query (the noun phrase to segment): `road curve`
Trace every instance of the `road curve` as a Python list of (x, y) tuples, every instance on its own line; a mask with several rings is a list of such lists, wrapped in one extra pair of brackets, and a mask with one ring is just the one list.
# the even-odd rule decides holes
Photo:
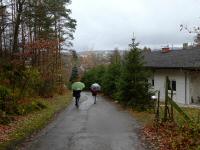
[(105, 100), (105, 98), (100, 96), (97, 97), (97, 104), (94, 104), (93, 98), (89, 92), (83, 92), (81, 96), (79, 110), (72, 104), (65, 110), (57, 116), (57, 118), (44, 129), (34, 137), (30, 140), (25, 142), (19, 150), (144, 150), (137, 133), (139, 126), (134, 118), (126, 112), (118, 110), (117, 107), (110, 102)]

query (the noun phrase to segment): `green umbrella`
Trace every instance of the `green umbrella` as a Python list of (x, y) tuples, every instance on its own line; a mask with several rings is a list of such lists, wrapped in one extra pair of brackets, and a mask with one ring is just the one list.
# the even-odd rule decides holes
[(72, 85), (72, 90), (83, 90), (84, 87), (85, 89), (85, 84), (81, 82), (74, 82)]

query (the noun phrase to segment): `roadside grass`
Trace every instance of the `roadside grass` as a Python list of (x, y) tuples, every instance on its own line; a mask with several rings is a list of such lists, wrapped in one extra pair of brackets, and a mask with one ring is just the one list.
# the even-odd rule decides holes
[[(195, 108), (185, 107), (181, 107), (184, 112), (189, 116), (194, 123), (200, 123), (200, 108)], [(174, 121), (180, 126), (184, 125), (184, 124), (188, 122), (186, 121), (185, 121), (183, 116), (178, 112), (174, 109)], [(160, 118), (162, 119), (164, 116), (164, 106), (160, 107)]]
[(138, 120), (140, 124), (145, 125), (152, 124), (153, 120), (154, 122), (155, 114), (152, 112), (154, 111), (148, 111), (140, 112), (133, 109), (128, 109), (129, 113), (137, 119), (137, 122)]
[[(183, 108), (183, 109), (190, 117), (194, 122), (200, 123), (200, 108)], [(176, 117), (178, 118), (178, 114)]]
[(16, 146), (18, 144), (24, 140), (27, 137), (31, 136), (32, 134), (37, 132), (47, 125), (54, 117), (56, 113), (65, 108), (68, 106), (72, 98), (70, 93), (69, 95), (69, 93), (65, 95), (58, 95), (53, 98), (49, 99), (39, 99), (37, 100), (41, 102), (48, 107), (39, 111), (36, 111), (24, 116), (20, 116), (20, 118), (16, 121), (7, 126), (11, 127), (10, 131), (12, 132), (8, 132), (7, 138), (2, 142), (0, 142), (0, 150), (9, 149), (14, 149)]
[[(194, 122), (190, 123), (188, 122), (184, 120), (184, 119), (178, 112), (174, 110), (174, 122), (166, 122), (164, 123), (161, 121), (159, 123), (154, 121), (155, 119), (155, 114), (151, 111), (142, 112), (138, 112), (132, 109), (128, 111), (143, 125), (142, 132), (143, 136), (144, 135), (145, 139), (152, 147), (152, 149), (161, 150), (179, 150), (177, 149), (186, 150), (200, 150), (200, 138), (199, 140), (200, 134), (200, 109), (198, 108), (194, 108), (182, 107), (182, 108), (188, 115), (192, 120)], [(163, 120), (162, 119), (164, 115), (164, 107), (160, 107), (160, 120)]]
[[(138, 121), (145, 125), (147, 124), (151, 124), (154, 121), (155, 117), (155, 112), (154, 114), (153, 110), (146, 111), (144, 112), (140, 112), (133, 109), (129, 109), (129, 111), (134, 117), (138, 119)], [(193, 122), (198, 123), (200, 123), (200, 108), (196, 108), (182, 107), (183, 111), (186, 112)], [(174, 111), (174, 120), (177, 124), (181, 126), (182, 125), (186, 123), (188, 123), (184, 120), (183, 116), (179, 115), (181, 114), (179, 113), (175, 110)], [(160, 107), (160, 118), (161, 120), (164, 116), (164, 106), (162, 107)]]

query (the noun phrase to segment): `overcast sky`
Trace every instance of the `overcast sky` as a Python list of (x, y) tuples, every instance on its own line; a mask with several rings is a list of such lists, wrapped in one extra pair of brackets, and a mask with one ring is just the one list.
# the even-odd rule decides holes
[(74, 47), (77, 51), (84, 50), (88, 50), (92, 49), (97, 50), (111, 50), (115, 48), (126, 49), (131, 41), (132, 36), (134, 31), (136, 39), (140, 44), (142, 46), (146, 45), (152, 48), (160, 48), (161, 46), (172, 45), (179, 45), (185, 42), (192, 42), (195, 34), (190, 34), (185, 31), (180, 31), (180, 24), (184, 24), (191, 28), (194, 26), (200, 25), (200, 0), (72, 0), (72, 3), (70, 7), (72, 10), (72, 17), (77, 20), (77, 29), (74, 35), (76, 39), (73, 41)]

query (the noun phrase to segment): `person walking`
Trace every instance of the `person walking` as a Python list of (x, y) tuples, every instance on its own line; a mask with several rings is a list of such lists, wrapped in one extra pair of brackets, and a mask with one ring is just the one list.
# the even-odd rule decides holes
[(85, 88), (85, 84), (81, 82), (75, 82), (72, 84), (73, 96), (74, 98), (75, 96), (75, 105), (78, 109), (79, 105), (79, 101), (81, 96), (81, 91)]
[(96, 104), (96, 101), (97, 93), (100, 91), (101, 87), (98, 83), (93, 83), (95, 84), (92, 84), (90, 88), (92, 95), (94, 98), (94, 104)]
[(75, 105), (78, 109), (79, 105), (79, 102), (81, 94), (81, 90), (73, 90), (73, 96), (75, 99)]
[(96, 100), (97, 92), (99, 92), (93, 89), (91, 89), (92, 96), (94, 97), (94, 104), (96, 104)]

